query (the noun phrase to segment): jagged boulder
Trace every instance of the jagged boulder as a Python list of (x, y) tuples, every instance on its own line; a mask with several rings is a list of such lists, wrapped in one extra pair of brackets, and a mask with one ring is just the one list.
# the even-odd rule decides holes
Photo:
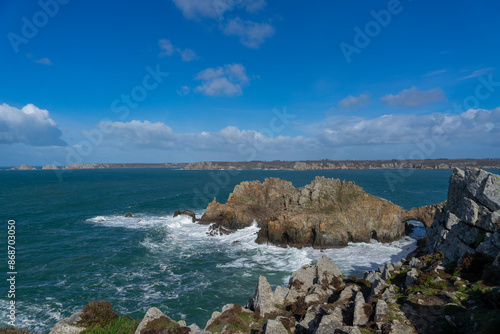
[(255, 293), (253, 297), (249, 308), (256, 312), (258, 311), (261, 317), (274, 311), (276, 311), (274, 294), (267, 280), (264, 276), (259, 276), (259, 279)]
[(372, 237), (384, 243), (396, 240), (404, 236), (404, 226), (401, 219), (403, 212), (402, 208), (386, 200), (369, 194), (353, 183), (321, 177), (316, 177), (311, 183), (301, 188), (294, 188), (291, 182), (273, 178), (267, 179), (262, 183), (258, 181), (243, 182), (235, 187), (226, 204), (217, 203), (215, 199), (208, 206), (199, 223), (214, 223), (216, 227), (223, 227), (227, 230), (232, 231), (249, 226), (255, 221), (260, 228), (257, 242), (262, 243), (268, 242), (280, 246), (327, 248), (347, 246), (347, 242), (368, 242)]
[(75, 313), (69, 317), (61, 320), (54, 326), (50, 332), (50, 334), (78, 334), (85, 330), (85, 327), (79, 326), (78, 323), (81, 319), (81, 317), (82, 311), (78, 311), (80, 312)]
[[(460, 260), (467, 254), (472, 254), (479, 252), (495, 258), (500, 258), (500, 176), (478, 169), (468, 168), (464, 170), (455, 169), (449, 181), (448, 199), (443, 208), (438, 208), (433, 222), (427, 233), (426, 250), (430, 253), (437, 251), (442, 251), (444, 255), (444, 265), (456, 260)], [(494, 262), (498, 265), (498, 260)]]

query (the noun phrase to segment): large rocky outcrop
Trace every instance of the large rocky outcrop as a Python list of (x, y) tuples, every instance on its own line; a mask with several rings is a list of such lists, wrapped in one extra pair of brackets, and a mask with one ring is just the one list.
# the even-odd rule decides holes
[(257, 181), (243, 182), (235, 187), (226, 204), (217, 203), (215, 199), (210, 203), (201, 219), (201, 223), (215, 223), (213, 229), (234, 230), (250, 226), (255, 220), (261, 229), (256, 241), (261, 243), (268, 242), (281, 246), (328, 248), (346, 246), (348, 242), (368, 242), (372, 237), (384, 243), (401, 238), (405, 234), (401, 218), (404, 212), (402, 208), (384, 199), (368, 194), (354, 183), (321, 177), (316, 177), (311, 183), (301, 188), (295, 188), (291, 182), (275, 178), (266, 179), (263, 183)]
[(460, 260), (467, 254), (483, 253), (496, 259), (494, 263), (498, 267), (500, 259), (500, 176), (478, 169), (455, 169), (449, 181), (448, 199), (444, 207), (437, 210), (435, 218), (428, 232), (426, 246), (428, 252), (443, 251), (445, 264), (456, 260)]

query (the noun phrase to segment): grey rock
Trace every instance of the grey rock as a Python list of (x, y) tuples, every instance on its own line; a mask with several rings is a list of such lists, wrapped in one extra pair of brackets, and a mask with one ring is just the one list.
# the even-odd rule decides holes
[(409, 271), (408, 271), (406, 276), (405, 283), (405, 287), (407, 288), (413, 285), (414, 282), (416, 282), (418, 275), (417, 269), (413, 268)]
[(343, 319), (342, 310), (340, 307), (336, 307), (330, 315), (331, 316), (335, 318), (336, 320), (342, 324), (343, 323)]
[(140, 334), (141, 330), (145, 328), (148, 324), (148, 323), (161, 317), (165, 317), (173, 321), (172, 319), (171, 319), (163, 313), (157, 308), (155, 307), (151, 307), (146, 313), (144, 317), (140, 323), (139, 324), (135, 332), (135, 334)]
[(227, 304), (223, 306), (222, 309), (221, 313), (225, 313), (223, 312), (228, 311), (232, 309), (237, 305), (235, 304)]
[(253, 305), (254, 311), (258, 309), (261, 317), (272, 312), (276, 310), (275, 306), (275, 302), (274, 295), (269, 284), (267, 280), (264, 276), (259, 276), (259, 280), (257, 286), (256, 291), (253, 297)]
[(358, 327), (352, 326), (351, 327), (347, 327), (346, 332), (349, 334), (362, 334)]
[(456, 215), (451, 212), (447, 212), (447, 216), (445, 222), (445, 227), (447, 230), (451, 230), (453, 226), (454, 226), (460, 222), (460, 220)]
[[(377, 322), (381, 321), (386, 313), (387, 313), (388, 309), (387, 303), (383, 300), (379, 299), (376, 304), (375, 308), (374, 321)], [(388, 290), (387, 288), (386, 292)]]
[(281, 305), (285, 304), (285, 300), (287, 295), (290, 291), (290, 289), (281, 286), (277, 286), (274, 293), (275, 303)]
[(369, 294), (374, 295), (379, 294), (384, 286), (386, 285), (385, 281), (380, 278), (380, 279), (375, 280), (373, 284), (372, 285), (371, 293)]
[(383, 274), (382, 272), (382, 276), (381, 278), (385, 281), (389, 279), (390, 277), (391, 279), (391, 274), (389, 270), (388, 269), (384, 267)]
[(402, 262), (400, 261), (398, 261), (394, 263), (393, 264), (394, 269), (400, 269), (402, 266)]
[(191, 330), (191, 333), (194, 334), (203, 334), (210, 333), (210, 332), (202, 330), (199, 326), (194, 323), (187, 327)]
[(318, 327), (320, 320), (320, 316), (319, 316), (314, 308), (310, 308), (307, 312), (303, 319), (299, 322), (297, 326), (299, 330), (299, 332), (303, 332), (314, 333), (315, 329)]
[(491, 211), (495, 211), (500, 209), (500, 176), (479, 169), (467, 168), (465, 171), (465, 178), (467, 190), (476, 198), (478, 202), (487, 207)]
[(297, 298), (301, 297), (301, 295), (298, 291), (294, 290), (290, 290), (287, 294), (285, 298), (285, 304), (291, 304), (297, 301)]
[(317, 283), (322, 284), (326, 283), (329, 284), (333, 277), (341, 277), (342, 274), (338, 266), (333, 263), (330, 258), (325, 255), (323, 255), (317, 262), (316, 266), (317, 270)]
[(268, 320), (265, 325), (264, 328), (264, 334), (288, 334), (288, 332), (282, 323), (278, 320)]
[(320, 298), (320, 296), (318, 294), (314, 293), (310, 294), (307, 294), (304, 300), (307, 304), (315, 302), (319, 302)]
[(341, 321), (339, 321), (336, 315), (330, 314), (332, 315), (325, 315), (323, 316), (319, 325), (315, 333), (316, 334), (329, 334), (333, 333), (337, 330), (341, 330), (345, 327)]
[(393, 288), (391, 292), (391, 289), (392, 285), (385, 289), (382, 295), (382, 299), (385, 301), (386, 301), (391, 298), (394, 298), (395, 296), (394, 290)]
[(417, 334), (417, 331), (411, 326), (409, 326), (401, 324), (398, 320), (393, 320), (391, 324), (391, 328), (389, 332), (389, 334)]
[(353, 325), (356, 326), (360, 326), (365, 325), (368, 321), (370, 316), (366, 314), (364, 309), (365, 301), (365, 300), (362, 293), (358, 292), (355, 297), (354, 310)]
[(75, 313), (69, 317), (61, 320), (62, 321), (57, 322), (50, 332), (50, 334), (77, 334), (85, 330), (85, 327), (77, 326), (77, 322), (81, 320), (81, 316), (82, 312), (80, 311), (76, 313)]
[(410, 259), (409, 265), (413, 268), (415, 268), (420, 269), (423, 265), (420, 260), (414, 257)]
[(381, 274), (374, 271), (370, 271), (366, 273), (365, 272), (364, 279), (365, 279), (371, 283), (373, 284), (375, 281), (376, 280), (381, 278)]
[(316, 279), (316, 268), (309, 265), (305, 265), (293, 273), (290, 279), (289, 284), (289, 288), (301, 291), (307, 291), (314, 283)]
[(353, 297), (354, 292), (352, 287), (354, 286), (350, 285), (348, 286), (342, 290), (339, 296), (338, 300), (342, 302), (349, 300)]

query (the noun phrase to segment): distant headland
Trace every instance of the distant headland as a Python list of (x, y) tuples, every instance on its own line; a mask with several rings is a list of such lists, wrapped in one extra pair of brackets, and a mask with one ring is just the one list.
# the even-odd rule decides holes
[[(320, 160), (283, 161), (279, 160), (271, 161), (245, 161), (237, 162), (211, 161), (188, 163), (98, 163), (68, 164), (64, 167), (59, 167), (52, 165), (46, 165), (40, 169), (103, 169), (124, 168), (181, 168), (187, 170), (227, 170), (252, 169), (303, 170), (333, 170), (356, 169), (437, 169), (470, 168), (493, 169), (500, 168), (500, 158), (494, 159), (434, 159), (412, 160), (330, 160), (326, 159)], [(34, 170), (39, 169), (25, 164), (18, 167), (14, 167), (9, 170)]]

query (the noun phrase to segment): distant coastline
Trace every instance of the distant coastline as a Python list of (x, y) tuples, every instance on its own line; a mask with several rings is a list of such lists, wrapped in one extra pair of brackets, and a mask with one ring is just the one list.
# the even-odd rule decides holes
[(329, 160), (316, 160), (282, 161), (278, 160), (272, 161), (246, 161), (236, 162), (212, 161), (189, 163), (99, 163), (69, 164), (64, 167), (59, 167), (48, 165), (41, 168), (36, 168), (24, 164), (20, 167), (9, 168), (13, 170), (60, 169), (72, 170), (77, 169), (102, 169), (125, 168), (181, 168), (187, 170), (232, 170), (245, 169), (268, 170), (272, 169), (281, 170), (334, 170), (357, 169), (447, 169), (473, 167), (483, 169), (493, 169), (500, 168), (500, 158), (493, 159), (435, 159), (413, 160)]

